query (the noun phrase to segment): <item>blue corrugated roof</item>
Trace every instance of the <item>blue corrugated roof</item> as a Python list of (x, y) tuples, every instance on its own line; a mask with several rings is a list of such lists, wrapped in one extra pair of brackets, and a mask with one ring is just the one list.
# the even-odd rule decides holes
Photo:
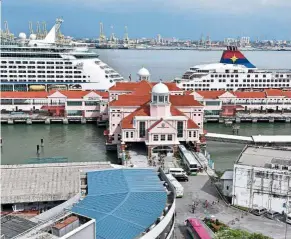
[(157, 172), (153, 169), (112, 169), (108, 170), (87, 172), (88, 195), (81, 201), (73, 207), (72, 211), (79, 214), (96, 219), (96, 239), (131, 239), (136, 237), (152, 225), (161, 214), (166, 205), (167, 195), (162, 183), (157, 175)]

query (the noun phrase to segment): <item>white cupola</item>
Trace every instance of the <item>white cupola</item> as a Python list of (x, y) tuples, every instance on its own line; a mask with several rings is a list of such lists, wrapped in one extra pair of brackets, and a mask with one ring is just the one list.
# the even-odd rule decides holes
[(152, 103), (157, 104), (165, 104), (169, 103), (169, 90), (167, 86), (164, 83), (160, 82), (159, 83), (155, 85), (152, 89)]
[(150, 72), (145, 68), (143, 66), (138, 72), (137, 74), (140, 82), (142, 80), (148, 80), (149, 82), (150, 78)]
[(156, 117), (163, 117), (161, 118), (168, 117), (170, 114), (170, 104), (169, 97), (170, 93), (168, 88), (164, 83), (160, 82), (159, 82), (152, 88), (151, 97), (151, 116)]

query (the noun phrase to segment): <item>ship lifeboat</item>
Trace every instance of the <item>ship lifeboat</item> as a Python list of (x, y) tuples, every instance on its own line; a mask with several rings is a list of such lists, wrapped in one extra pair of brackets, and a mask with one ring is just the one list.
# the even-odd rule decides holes
[(43, 85), (33, 85), (29, 86), (29, 89), (32, 91), (44, 91), (45, 90), (45, 86)]

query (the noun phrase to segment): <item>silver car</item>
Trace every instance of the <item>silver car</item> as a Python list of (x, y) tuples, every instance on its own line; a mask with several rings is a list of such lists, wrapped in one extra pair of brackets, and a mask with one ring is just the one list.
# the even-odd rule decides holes
[(281, 214), (275, 211), (271, 210), (269, 211), (265, 214), (266, 217), (272, 220), (280, 220), (278, 218), (280, 215)]
[(263, 207), (257, 207), (259, 208), (255, 208), (250, 212), (253, 214), (257, 216), (260, 216), (266, 213), (267, 211), (267, 209)]

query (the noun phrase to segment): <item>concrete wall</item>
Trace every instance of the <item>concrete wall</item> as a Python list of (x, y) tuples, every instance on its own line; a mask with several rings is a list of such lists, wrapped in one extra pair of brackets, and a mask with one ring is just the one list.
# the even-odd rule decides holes
[(231, 180), (223, 180), (222, 188), (222, 192), (224, 196), (230, 197), (232, 196), (233, 186), (233, 181)]
[(286, 197), (288, 191), (291, 184), (290, 178), (291, 176), (291, 172), (286, 170), (278, 170), (266, 168), (259, 168), (242, 165), (235, 165), (234, 168), (233, 191), (233, 195), (235, 195), (232, 200), (232, 204), (251, 208), (263, 206), (269, 210), (274, 210), (278, 212), (286, 211), (285, 205), (287, 201), (290, 201), (291, 197), (287, 200)]
[(68, 233), (59, 239), (95, 239), (96, 233), (96, 227), (95, 220), (93, 219), (88, 222), (84, 224), (72, 231)]

